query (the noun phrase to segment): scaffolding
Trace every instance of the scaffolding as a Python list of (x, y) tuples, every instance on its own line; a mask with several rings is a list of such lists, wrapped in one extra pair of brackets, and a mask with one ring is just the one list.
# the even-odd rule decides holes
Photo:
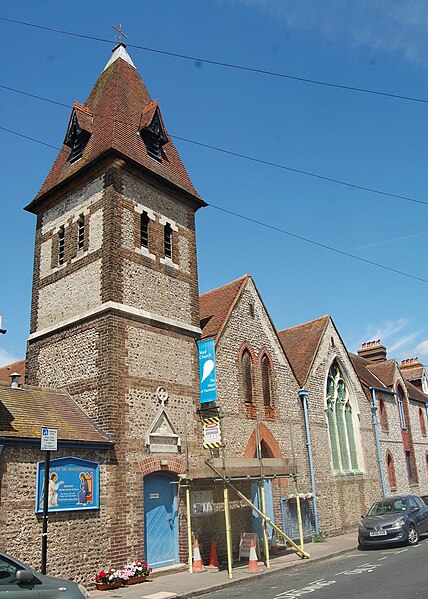
[[(261, 518), (264, 554), (266, 567), (270, 568), (269, 544), (267, 526), (271, 527), (277, 534), (285, 540), (286, 544), (303, 559), (309, 558), (310, 554), (304, 550), (302, 520), (298, 492), (296, 498), (300, 546), (283, 531), (266, 513), (265, 484), (266, 480), (286, 477), (293, 478), (297, 486), (295, 472), (276, 474), (278, 468), (283, 471), (286, 460), (277, 458), (262, 458), (260, 435), (260, 421), (256, 420), (256, 458), (230, 458), (226, 459), (223, 426), (223, 416), (220, 412), (219, 408), (210, 406), (209, 408), (199, 409), (197, 414), (202, 418), (211, 418), (219, 421), (222, 442), (218, 445), (222, 457), (214, 457), (214, 453), (211, 448), (211, 459), (204, 462), (210, 474), (204, 468), (190, 472), (189, 466), (186, 416), (184, 425), (186, 474), (180, 484), (186, 491), (187, 532), (188, 548), (189, 572), (193, 573), (192, 542), (191, 486), (195, 481), (208, 480), (215, 484), (222, 484), (223, 488), (228, 576), (232, 579), (232, 530), (229, 503), (229, 489), (233, 490), (239, 498)], [(257, 482), (259, 490), (259, 508), (232, 483), (240, 481), (251, 482)]]

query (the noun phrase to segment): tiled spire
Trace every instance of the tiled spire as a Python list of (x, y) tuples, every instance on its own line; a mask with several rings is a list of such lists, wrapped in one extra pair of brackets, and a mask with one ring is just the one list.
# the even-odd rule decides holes
[[(166, 130), (158, 104), (152, 101), (147, 89), (123, 44), (119, 44), (114, 48), (112, 56), (96, 82), (86, 102), (82, 105), (75, 102), (62, 148), (44, 183), (36, 197), (26, 209), (37, 212), (37, 206), (45, 195), (100, 157), (112, 151), (148, 170), (188, 193), (203, 205)], [(158, 143), (158, 156), (154, 158), (153, 147), (148, 141)]]

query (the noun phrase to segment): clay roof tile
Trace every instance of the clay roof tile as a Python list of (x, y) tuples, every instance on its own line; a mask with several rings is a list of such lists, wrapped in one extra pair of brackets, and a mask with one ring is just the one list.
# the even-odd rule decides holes
[(278, 332), (278, 336), (287, 357), (290, 363), (298, 381), (302, 387), (305, 383), (308, 375), (320, 342), (322, 335), (331, 316), (327, 315), (306, 323), (289, 328)]
[(36, 198), (27, 206), (27, 210), (34, 211), (36, 206), (44, 195), (109, 150), (114, 150), (129, 159), (190, 194), (202, 205), (205, 205), (196, 191), (174, 146), (168, 135), (168, 141), (162, 148), (163, 157), (162, 162), (148, 155), (145, 143), (140, 134), (142, 115), (146, 109), (146, 116), (158, 108), (157, 101), (153, 102), (145, 85), (135, 67), (119, 56), (100, 75), (84, 105), (75, 103), (74, 107), (80, 126), (91, 133), (81, 158), (72, 163), (69, 162), (70, 148), (64, 145), (52, 167)]
[(201, 327), (202, 331), (202, 338), (216, 337), (222, 330), (233, 306), (241, 290), (250, 276), (246, 275), (220, 287), (202, 294), (199, 298)]
[(42, 427), (54, 428), (58, 429), (58, 440), (98, 443), (106, 443), (110, 441), (109, 437), (101, 433), (87, 416), (82, 412), (74, 401), (68, 395), (51, 390), (32, 387), (22, 387), (14, 390), (8, 385), (0, 382), (0, 437), (35, 439), (40, 438), (40, 432)]

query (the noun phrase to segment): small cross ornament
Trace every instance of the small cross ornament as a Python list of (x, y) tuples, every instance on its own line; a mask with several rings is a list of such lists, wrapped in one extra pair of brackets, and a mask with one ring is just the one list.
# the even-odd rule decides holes
[(120, 23), (118, 27), (117, 27), (114, 25), (112, 25), (112, 28), (116, 30), (118, 32), (117, 41), (118, 44), (122, 43), (121, 37), (123, 36), (124, 37), (128, 40), (128, 36), (122, 31), (122, 26)]

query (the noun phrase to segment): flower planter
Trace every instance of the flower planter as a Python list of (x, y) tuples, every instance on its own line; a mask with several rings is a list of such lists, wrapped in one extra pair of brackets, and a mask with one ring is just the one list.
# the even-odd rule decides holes
[(130, 585), (137, 584), (141, 582), (143, 582), (148, 578), (145, 576), (133, 576), (135, 577), (131, 577), (123, 582), (126, 585)]
[(111, 590), (115, 589), (120, 588), (121, 584), (122, 583), (118, 580), (111, 584), (103, 583), (96, 583), (97, 590), (104, 591)]

